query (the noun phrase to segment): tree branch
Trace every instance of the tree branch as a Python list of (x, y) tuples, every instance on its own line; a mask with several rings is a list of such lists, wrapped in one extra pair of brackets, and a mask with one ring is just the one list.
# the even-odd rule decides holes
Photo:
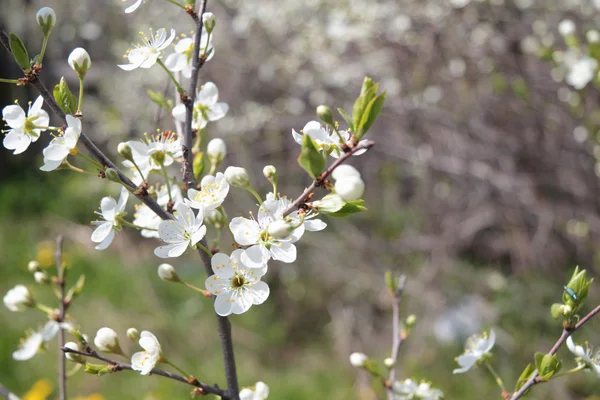
[[(202, 389), (207, 394), (215, 394), (220, 396), (224, 400), (231, 400), (227, 393), (227, 392), (221, 389), (217, 386), (212, 386), (202, 383), (192, 376), (186, 377), (163, 370), (155, 368), (151, 370), (151, 374), (153, 374), (161, 376), (194, 386)], [(65, 353), (73, 353), (103, 361), (113, 366), (115, 372), (123, 370), (133, 370), (131, 364), (124, 363), (120, 363), (99, 354), (94, 350), (89, 347), (84, 351), (80, 351), (64, 347), (60, 349)]]
[(20, 398), (2, 385), (1, 383), (0, 385), (0, 396), (1, 396), (9, 400), (20, 400)]
[[(404, 339), (401, 329), (400, 318), (400, 305), (401, 297), (405, 287), (407, 278), (403, 274), (399, 279), (395, 292), (391, 294), (393, 298), (392, 308), (393, 314), (393, 337), (391, 357), (393, 361), (393, 365), (390, 369), (388, 379), (390, 385), (395, 381), (396, 365), (398, 357), (399, 349)], [(388, 399), (393, 400), (395, 396), (391, 388), (386, 386), (386, 390), (388, 397)]]
[[(592, 318), (600, 312), (600, 305), (599, 305), (579, 321), (576, 325), (571, 328), (564, 328), (559, 338), (556, 342), (551, 349), (548, 354), (554, 355), (571, 334), (580, 328)], [(510, 400), (516, 400), (520, 398), (533, 386), (539, 383), (544, 382), (538, 379), (539, 373), (537, 369), (532, 376), (518, 391), (514, 393)]]
[[(63, 238), (60, 234), (56, 239), (56, 244), (55, 259), (57, 271), (57, 281), (56, 283), (59, 289), (60, 296), (59, 303), (59, 314), (57, 320), (60, 323), (64, 322), (66, 309), (65, 298), (65, 285), (64, 270), (62, 260), (62, 252)], [(66, 371), (65, 353), (58, 352), (58, 376), (59, 398), (61, 400), (67, 400)], [(59, 349), (65, 346), (65, 334), (64, 329), (59, 329), (58, 337)]]
[(283, 213), (284, 217), (288, 215), (307, 200), (317, 187), (322, 185), (323, 183), (339, 165), (343, 163), (355, 153), (360, 150), (365, 149), (369, 149), (375, 145), (375, 141), (369, 141), (357, 145), (347, 152), (345, 153), (333, 163), (318, 177), (312, 183)]

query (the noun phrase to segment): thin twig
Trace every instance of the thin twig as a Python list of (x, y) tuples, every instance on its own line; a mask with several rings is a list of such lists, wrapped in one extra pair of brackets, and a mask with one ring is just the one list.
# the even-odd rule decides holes
[[(59, 289), (60, 296), (59, 303), (59, 314), (57, 320), (60, 323), (64, 322), (66, 309), (65, 296), (65, 279), (64, 268), (62, 260), (63, 235), (59, 235), (56, 239), (56, 247), (55, 256), (57, 272), (57, 281), (56, 283)], [(59, 398), (61, 400), (67, 400), (66, 372), (66, 367), (65, 354), (59, 351), (58, 356), (58, 376)], [(59, 329), (58, 336), (58, 340), (59, 348), (63, 348), (65, 344), (65, 334), (64, 329)]]
[(20, 398), (2, 385), (1, 383), (0, 385), (0, 396), (1, 396), (9, 400), (20, 400)]
[(393, 400), (395, 396), (391, 388), (391, 386), (395, 379), (396, 369), (396, 365), (398, 357), (399, 349), (404, 339), (401, 328), (400, 317), (400, 307), (401, 297), (405, 287), (407, 278), (404, 274), (398, 279), (398, 283), (394, 293), (391, 293), (393, 300), (392, 306), (393, 318), (393, 336), (391, 358), (393, 361), (393, 365), (390, 369), (388, 378), (390, 386), (386, 386), (386, 390), (388, 399)]
[[(158, 375), (181, 382), (203, 389), (208, 394), (215, 394), (220, 396), (224, 400), (230, 400), (230, 398), (226, 392), (215, 385), (215, 386), (208, 385), (201, 382), (196, 378), (191, 376), (187, 377), (159, 369), (155, 368), (151, 370), (151, 374)], [(132, 365), (115, 361), (99, 354), (94, 350), (89, 347), (84, 351), (80, 351), (64, 347), (60, 349), (66, 353), (75, 353), (83, 356), (97, 359), (106, 362), (114, 367), (114, 371), (129, 370), (133, 370)]]
[(355, 153), (363, 149), (369, 149), (376, 144), (374, 141), (367, 141), (352, 148), (352, 149), (345, 153), (333, 163), (318, 177), (312, 183), (283, 213), (284, 217), (290, 214), (296, 208), (301, 205), (307, 200), (317, 187), (321, 185), (337, 167), (343, 163)]
[[(564, 328), (559, 338), (556, 342), (551, 349), (548, 354), (554, 355), (571, 334), (577, 330), (586, 323), (597, 314), (600, 312), (600, 305), (599, 305), (579, 321), (576, 325), (571, 328)], [(533, 386), (539, 383), (544, 382), (538, 379), (539, 373), (537, 369), (530, 379), (516, 392), (513, 395), (510, 399), (512, 400), (516, 400), (520, 398)]]
[[(79, 141), (103, 167), (114, 169), (123, 183), (132, 191), (137, 198), (145, 204), (162, 219), (170, 219), (173, 217), (159, 206), (156, 201), (146, 193), (136, 192), (137, 186), (97, 147), (86, 134), (82, 132)], [(66, 115), (58, 105), (53, 96), (39, 79), (36, 75), (28, 81), (35, 87), (46, 103), (55, 115), (60, 119), (63, 124), (66, 124)], [(0, 41), (10, 54), (11, 52), (9, 45), (8, 36), (6, 30), (0, 25)]]

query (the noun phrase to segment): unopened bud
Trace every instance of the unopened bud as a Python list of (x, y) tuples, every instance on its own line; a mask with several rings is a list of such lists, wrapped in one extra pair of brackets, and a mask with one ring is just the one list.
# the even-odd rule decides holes
[(133, 160), (132, 151), (130, 146), (127, 142), (123, 142), (119, 144), (117, 149), (119, 154), (125, 159), (133, 162)]
[(176, 272), (174, 267), (173, 266), (169, 264), (164, 263), (159, 265), (158, 270), (158, 275), (162, 280), (174, 282), (180, 282), (180, 279)]
[(295, 228), (288, 222), (282, 219), (279, 219), (269, 224), (267, 229), (269, 235), (276, 239), (284, 239), (288, 237), (292, 232)]
[(43, 29), (44, 36), (48, 36), (51, 31), (56, 23), (56, 15), (53, 9), (49, 7), (42, 7), (36, 14), (36, 18), (38, 25)]
[(411, 328), (415, 325), (416, 321), (417, 320), (415, 315), (413, 314), (412, 314), (408, 316), (405, 321), (405, 325), (407, 328)]
[(68, 63), (72, 69), (76, 72), (82, 80), (91, 66), (91, 60), (89, 55), (85, 49), (78, 47), (73, 50), (70, 54), (68, 58)]
[(126, 334), (127, 336), (132, 342), (137, 343), (140, 337), (140, 335), (139, 331), (135, 328), (129, 328)]
[[(83, 356), (79, 354), (71, 352), (65, 352), (65, 356), (68, 360), (81, 364), (86, 364), (85, 360)], [(64, 346), (65, 348), (78, 351), (82, 351), (81, 350), (78, 344), (74, 342), (67, 342)]]
[(317, 107), (316, 112), (319, 118), (325, 123), (333, 126), (334, 124), (333, 118), (332, 111), (330, 107), (323, 105), (321, 105)]
[(4, 305), (11, 311), (16, 312), (20, 312), (24, 311), (28, 308), (35, 306), (35, 301), (32, 295), (28, 289), (23, 285), (16, 285), (15, 287), (9, 290), (6, 294), (3, 299)]
[(111, 168), (107, 168), (104, 172), (105, 172), (105, 175), (106, 179), (110, 180), (110, 181), (118, 183), (122, 183), (122, 182), (118, 174), (115, 169)]
[(391, 358), (388, 358), (384, 359), (384, 364), (386, 367), (391, 369), (395, 364), (394, 360)]
[(360, 177), (349, 176), (337, 180), (335, 184), (335, 190), (338, 195), (345, 201), (352, 201), (357, 200), (361, 198), (364, 192), (365, 188), (365, 184)]
[(33, 260), (28, 263), (28, 271), (32, 273), (33, 273), (40, 270), (40, 265), (38, 261)]
[(34, 279), (37, 283), (42, 284), (46, 284), (50, 282), (50, 280), (48, 276), (45, 272), (41, 271), (37, 271), (35, 272), (34, 273)]
[(276, 168), (272, 165), (268, 165), (263, 168), (263, 174), (267, 180), (268, 180), (273, 183), (277, 183), (277, 172)]
[(249, 177), (247, 171), (243, 168), (230, 166), (226, 169), (224, 174), (227, 181), (230, 185), (237, 186), (243, 188), (248, 188), (250, 185)]
[(224, 141), (220, 138), (216, 138), (211, 140), (208, 144), (206, 153), (213, 164), (219, 164), (223, 161), (226, 156), (226, 145)]
[(202, 22), (204, 27), (209, 34), (212, 32), (216, 24), (216, 18), (214, 14), (210, 12), (206, 12), (202, 14)]
[(361, 368), (365, 367), (368, 358), (364, 353), (360, 353), (356, 352), (350, 355), (350, 361), (351, 365), (357, 368)]
[(117, 333), (113, 329), (106, 327), (102, 327), (104, 328), (99, 329), (94, 339), (94, 343), (98, 350), (104, 352), (118, 354), (122, 354), (122, 351), (120, 347)]
[(85, 366), (84, 372), (95, 375), (101, 376), (111, 372), (111, 370), (112, 366), (107, 366), (107, 364), (93, 364), (87, 363)]
[(352, 166), (347, 164), (343, 164), (334, 169), (334, 170), (331, 174), (332, 178), (335, 180), (341, 179), (347, 177), (356, 177), (360, 178), (361, 177), (360, 173), (357, 169)]

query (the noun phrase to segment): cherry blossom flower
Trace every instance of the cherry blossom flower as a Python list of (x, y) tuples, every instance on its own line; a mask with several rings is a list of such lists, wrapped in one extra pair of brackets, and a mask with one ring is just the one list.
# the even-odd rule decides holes
[[(131, 13), (138, 9), (142, 3), (146, 1), (144, 0), (133, 0), (136, 1), (132, 4), (126, 7), (124, 11), (126, 13)], [(121, 0), (124, 2), (128, 2), (130, 0)]]
[(452, 372), (455, 374), (467, 372), (469, 370), (478, 362), (488, 356), (495, 343), (495, 334), (494, 330), (490, 330), (489, 335), (486, 333), (473, 335), (466, 341), (465, 352), (456, 359), (461, 368), (456, 369)]
[(269, 289), (268, 285), (260, 280), (267, 271), (266, 265), (260, 268), (248, 268), (240, 257), (244, 254), (244, 250), (238, 249), (232, 252), (230, 257), (223, 253), (218, 253), (213, 256), (211, 260), (211, 264), (214, 275), (207, 278), (205, 283), (206, 289), (217, 297), (214, 303), (216, 313), (221, 316), (226, 316), (232, 314), (241, 314), (247, 311), (253, 305), (258, 305), (263, 303), (269, 296)]
[(9, 290), (3, 298), (3, 302), (6, 307), (11, 311), (16, 312), (21, 312), (35, 305), (35, 301), (31, 293), (26, 286), (20, 284)]
[[(194, 104), (192, 127), (194, 129), (201, 129), (205, 127), (209, 121), (216, 121), (222, 118), (227, 114), (229, 107), (227, 103), (222, 102), (218, 102), (218, 87), (212, 82), (206, 82), (197, 94)], [(182, 103), (174, 107), (172, 111), (172, 116), (180, 122), (185, 122), (185, 118), (186, 110), (185, 105)]]
[(573, 341), (572, 336), (567, 337), (567, 346), (571, 353), (575, 355), (578, 366), (585, 366), (595, 372), (600, 377), (600, 351), (593, 355), (594, 349), (586, 343), (584, 347), (580, 345), (576, 345)]
[(3, 141), (4, 147), (9, 150), (14, 150), (13, 154), (19, 154), (25, 151), (31, 143), (38, 140), (41, 133), (48, 128), (49, 120), (48, 113), (42, 109), (43, 103), (43, 99), (40, 95), (33, 104), (30, 103), (27, 113), (17, 104), (4, 107), (2, 114), (6, 123), (11, 129), (1, 132), (7, 133)]
[[(159, 238), (158, 228), (162, 220), (160, 217), (145, 204), (137, 205), (135, 210), (133, 224), (139, 227), (147, 228), (149, 229), (141, 229), (140, 234), (146, 238)], [(157, 193), (157, 203), (164, 208), (168, 205), (169, 197), (168, 189), (166, 186), (162, 186)], [(175, 185), (171, 185), (171, 198), (173, 202), (173, 206), (175, 207), (184, 200), (179, 186)]]
[(229, 225), (234, 237), (235, 241), (241, 245), (250, 247), (244, 251), (241, 258), (245, 265), (251, 268), (259, 268), (265, 265), (271, 258), (288, 263), (296, 261), (297, 251), (293, 243), (300, 239), (305, 230), (316, 231), (323, 230), (327, 226), (323, 221), (312, 219), (313, 215), (306, 216), (303, 222), (297, 212), (290, 213), (288, 221), (295, 227), (287, 238), (276, 238), (269, 234), (269, 226), (276, 221), (283, 219), (283, 212), (291, 205), (291, 201), (286, 198), (275, 199), (274, 195), (270, 193), (259, 209), (257, 220), (240, 217), (233, 218)]
[(154, 252), (156, 256), (163, 258), (178, 257), (185, 252), (188, 247), (195, 248), (196, 244), (203, 238), (206, 232), (206, 226), (203, 225), (203, 218), (204, 210), (201, 208), (196, 216), (192, 209), (187, 205), (183, 203), (179, 203), (174, 214), (174, 219), (170, 220), (163, 220), (158, 227), (158, 233), (161, 240), (168, 244), (156, 248)]
[(43, 151), (44, 159), (44, 165), (39, 169), (43, 171), (52, 171), (59, 167), (70, 154), (76, 154), (76, 147), (82, 129), (80, 120), (68, 114), (66, 117), (68, 127), (62, 135), (55, 137)]
[(35, 356), (40, 349), (44, 347), (45, 343), (53, 339), (56, 335), (61, 327), (65, 327), (69, 324), (61, 324), (53, 320), (46, 322), (43, 328), (28, 335), (21, 343), (19, 349), (12, 353), (13, 360), (22, 361), (29, 360)]
[(206, 211), (215, 209), (221, 205), (228, 194), (230, 186), (223, 173), (219, 172), (215, 175), (217, 176), (208, 175), (203, 178), (201, 182), (201, 190), (189, 189), (187, 194), (189, 199), (184, 202), (191, 207), (198, 209), (202, 208)]
[[(146, 179), (150, 171), (155, 170), (160, 170), (162, 165), (166, 167), (170, 166), (176, 159), (182, 156), (181, 138), (180, 140), (174, 132), (166, 132), (164, 133), (155, 135), (151, 137), (146, 135), (143, 141), (136, 140), (126, 142), (130, 147), (133, 160)], [(138, 184), (142, 182), (142, 178), (132, 162), (128, 160), (124, 160), (123, 165), (131, 169), (134, 173), (133, 181)]]
[(98, 350), (104, 352), (119, 354), (123, 353), (120, 347), (117, 333), (112, 329), (107, 327), (103, 327), (98, 330), (96, 335), (94, 339), (94, 343)]
[(131, 361), (132, 369), (140, 372), (141, 375), (149, 375), (152, 370), (161, 359), (162, 355), (162, 351), (161, 346), (156, 337), (150, 331), (142, 331), (139, 340), (139, 344), (145, 351), (137, 352), (132, 356)]
[[(348, 143), (351, 137), (350, 131), (339, 131), (340, 134), (343, 141), (340, 140), (340, 136), (335, 132), (331, 132), (328, 128), (324, 127), (317, 121), (309, 121), (299, 133), (292, 129), (292, 134), (294, 139), (298, 144), (302, 144), (302, 136), (307, 135), (311, 137), (319, 150), (326, 152), (334, 158), (339, 158), (342, 153), (342, 146)], [(363, 149), (354, 153), (354, 155), (359, 155), (364, 153), (367, 149)], [(359, 143), (367, 142), (364, 140)]]
[(414, 399), (425, 400), (438, 400), (443, 398), (443, 394), (441, 390), (432, 388), (429, 382), (422, 381), (418, 384), (414, 381), (410, 379), (407, 379), (403, 381), (394, 381), (392, 385), (392, 389), (395, 395), (393, 400), (410, 400)]
[(99, 243), (95, 248), (98, 250), (104, 250), (111, 244), (116, 232), (121, 230), (121, 223), (119, 219), (124, 215), (124, 210), (130, 193), (123, 187), (121, 190), (120, 196), (118, 202), (113, 197), (105, 197), (101, 200), (99, 216), (100, 214), (104, 220), (96, 221), (92, 221), (92, 224), (97, 226), (97, 227), (92, 234), (91, 239), (94, 243)]
[(239, 394), (240, 400), (267, 400), (269, 393), (269, 388), (264, 382), (260, 381), (255, 384), (254, 388), (245, 388), (241, 390)]
[(163, 28), (159, 28), (154, 35), (150, 30), (151, 36), (148, 37), (141, 33), (142, 43), (137, 45), (133, 49), (129, 49), (126, 54), (129, 64), (118, 65), (122, 70), (130, 71), (139, 68), (150, 68), (157, 62), (161, 55), (161, 52), (169, 46), (175, 37), (175, 30), (171, 28), (170, 35), (167, 39), (167, 31)]
[[(175, 72), (181, 71), (181, 72), (184, 77), (189, 79), (191, 77), (193, 53), (195, 35), (190, 38), (184, 38), (178, 41), (174, 47), (175, 52), (169, 55), (165, 60), (165, 65), (170, 71)], [(200, 41), (199, 54), (203, 55), (206, 54), (206, 58), (205, 61), (209, 61), (214, 55), (214, 47), (212, 43), (212, 35), (208, 35), (207, 31), (203, 28)]]

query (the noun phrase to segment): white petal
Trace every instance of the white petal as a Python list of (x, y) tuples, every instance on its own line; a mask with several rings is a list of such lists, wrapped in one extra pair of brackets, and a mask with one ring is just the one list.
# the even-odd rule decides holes
[(3, 117), (8, 125), (12, 128), (18, 128), (23, 126), (25, 122), (26, 116), (25, 112), (20, 106), (16, 105), (11, 105), (4, 107), (2, 113)]
[(175, 52), (169, 55), (166, 59), (164, 63), (165, 65), (170, 71), (175, 72), (183, 70), (187, 65), (187, 58), (185, 54)]
[(273, 259), (281, 261), (287, 263), (291, 263), (295, 261), (297, 256), (297, 252), (296, 247), (292, 243), (286, 242), (281, 242), (277, 243), (272, 243), (270, 250)]
[(116, 207), (116, 212), (119, 213), (123, 212), (125, 208), (129, 195), (129, 191), (124, 187), (122, 187), (119, 198), (118, 203)]
[(115, 234), (115, 230), (111, 230), (108, 235), (100, 244), (95, 247), (96, 250), (103, 250), (107, 248), (112, 242), (114, 238)]
[(210, 106), (214, 105), (217, 101), (218, 97), (218, 90), (216, 85), (212, 82), (208, 82), (203, 85), (197, 96), (196, 103)]
[(248, 292), (240, 291), (232, 294), (231, 299), (231, 312), (235, 314), (241, 314), (249, 310), (253, 303), (251, 297)]
[(13, 154), (19, 154), (25, 151), (29, 146), (31, 142), (31, 137), (23, 132), (19, 130), (11, 130), (5, 137), (3, 141), (4, 147), (9, 150), (14, 150)]
[(227, 113), (229, 109), (229, 105), (226, 103), (220, 102), (222, 103), (217, 103), (210, 108), (207, 112), (208, 119), (211, 121), (215, 121), (220, 119), (224, 117)]
[(128, 7), (123, 11), (126, 13), (130, 13), (134, 11), (142, 4), (143, 0), (137, 0), (135, 3)]
[(218, 295), (214, 303), (215, 311), (218, 315), (223, 316), (229, 316), (232, 312), (232, 302), (230, 301), (231, 297), (231, 293), (223, 293)]
[(54, 143), (56, 144), (51, 144), (43, 150), (44, 157), (45, 157), (52, 161), (62, 161), (67, 157), (69, 153), (69, 149), (64, 144)]
[(185, 122), (185, 118), (186, 110), (185, 105), (181, 103), (174, 107), (172, 111), (172, 115), (177, 121), (181, 122)]
[(104, 222), (95, 229), (91, 236), (91, 240), (96, 243), (99, 243), (103, 241), (109, 235), (112, 230), (113, 226), (112, 223), (108, 222)]
[(186, 240), (183, 236), (183, 232), (180, 226), (176, 221), (170, 220), (162, 220), (158, 228), (158, 232), (159, 236), (164, 242), (171, 243), (178, 243)]
[(101, 213), (103, 218), (108, 221), (113, 221), (116, 215), (116, 211), (117, 203), (115, 199), (109, 196), (102, 198), (100, 205)]
[(38, 96), (34, 102), (31, 106), (29, 110), (28, 115), (36, 115), (34, 114), (42, 110), (43, 104), (44, 101), (42, 95)]
[(206, 226), (201, 226), (200, 228), (193, 233), (191, 238), (190, 243), (193, 246), (201, 240), (205, 235), (207, 230)]
[(251, 268), (263, 268), (270, 259), (270, 254), (268, 250), (262, 245), (254, 245), (247, 249), (242, 254), (240, 258), (242, 262), (246, 267)]
[(313, 219), (309, 220), (305, 220), (304, 225), (305, 229), (308, 231), (320, 231), (326, 228), (327, 224), (321, 220), (317, 219)]
[(258, 305), (263, 303), (268, 297), (270, 293), (270, 289), (266, 283), (261, 281), (256, 283), (251, 287), (252, 299), (254, 305)]
[(293, 129), (292, 128), (292, 132), (294, 140), (299, 144), (302, 144), (302, 134), (301, 134), (297, 132)]
[(178, 257), (183, 254), (186, 250), (188, 246), (188, 242), (180, 242), (157, 247), (154, 251), (155, 255), (161, 258), (165, 258)]
[(223, 253), (216, 253), (211, 259), (211, 266), (213, 271), (215, 275), (222, 277), (230, 277), (234, 275), (233, 270), (230, 266), (230, 257)]
[(47, 172), (52, 171), (59, 167), (62, 163), (62, 160), (58, 161), (54, 161), (46, 159), (44, 159), (44, 165), (40, 167), (40, 170)]
[(477, 357), (470, 354), (463, 354), (463, 355), (458, 356), (457, 361), (461, 368), (453, 370), (453, 374), (463, 373), (466, 372), (474, 366), (478, 358)]
[(231, 220), (230, 224), (230, 228), (234, 236), (235, 241), (239, 244), (244, 246), (249, 245), (255, 244), (259, 237), (260, 232), (260, 228), (259, 224), (255, 221), (251, 220), (241, 217), (236, 217)]
[(488, 345), (484, 351), (486, 353), (490, 351), (493, 347), (495, 343), (495, 339), (496, 339), (495, 333), (493, 329), (491, 329), (489, 335), (488, 341)]

